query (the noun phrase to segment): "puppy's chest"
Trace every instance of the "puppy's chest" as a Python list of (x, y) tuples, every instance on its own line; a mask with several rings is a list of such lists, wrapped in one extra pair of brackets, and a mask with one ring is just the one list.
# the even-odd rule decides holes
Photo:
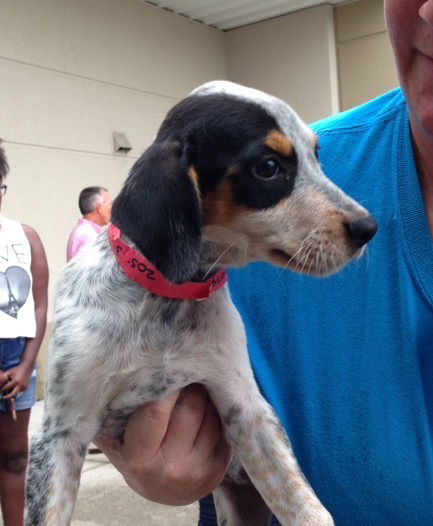
[(163, 398), (172, 392), (192, 383), (202, 383), (218, 360), (227, 360), (232, 346), (238, 347), (236, 340), (238, 319), (229, 316), (225, 302), (220, 307), (216, 304), (198, 302), (193, 307), (183, 306), (177, 309), (167, 304), (155, 311), (144, 313), (139, 323), (138, 340), (128, 346), (128, 357), (127, 366), (112, 374), (113, 395), (107, 407), (103, 425), (102, 434), (119, 434), (125, 425), (126, 420), (136, 407), (150, 401)]
[(200, 302), (184, 302), (160, 301), (153, 304), (145, 303), (143, 308), (137, 318), (135, 331), (138, 337), (138, 343), (145, 353), (151, 367), (166, 366), (174, 360), (179, 361), (188, 359), (192, 352), (198, 349), (207, 342), (220, 339), (218, 325), (230, 323), (221, 319), (220, 310), (217, 306), (211, 302), (204, 304)]

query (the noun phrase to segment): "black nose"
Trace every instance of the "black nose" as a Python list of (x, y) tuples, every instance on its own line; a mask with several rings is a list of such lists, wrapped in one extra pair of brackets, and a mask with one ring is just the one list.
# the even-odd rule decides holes
[(346, 224), (347, 231), (356, 248), (360, 248), (370, 241), (378, 230), (378, 226), (375, 220), (371, 216), (367, 216), (362, 218)]

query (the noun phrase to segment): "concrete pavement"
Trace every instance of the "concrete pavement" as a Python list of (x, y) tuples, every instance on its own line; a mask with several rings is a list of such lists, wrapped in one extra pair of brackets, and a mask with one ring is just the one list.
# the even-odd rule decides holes
[[(122, 477), (103, 454), (87, 454), (85, 461), (81, 479), (81, 484), (72, 526), (193, 526), (197, 524), (198, 508), (196, 504), (184, 507), (175, 507), (165, 506), (153, 503), (137, 495), (127, 486)], [(38, 429), (41, 423), (43, 410), (43, 401), (38, 401), (32, 411), (30, 426), (30, 435)]]

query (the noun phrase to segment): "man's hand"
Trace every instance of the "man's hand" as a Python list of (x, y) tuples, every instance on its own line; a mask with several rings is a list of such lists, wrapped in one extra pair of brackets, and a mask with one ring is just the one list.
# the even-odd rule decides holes
[(155, 502), (171, 505), (187, 505), (209, 494), (222, 480), (231, 459), (231, 449), (224, 438), (220, 419), (205, 389), (201, 386), (195, 384), (171, 395), (164, 400), (150, 403), (138, 408), (130, 417), (122, 440), (99, 440), (95, 442), (103, 451), (114, 465), (123, 475), (129, 486), (139, 494)]

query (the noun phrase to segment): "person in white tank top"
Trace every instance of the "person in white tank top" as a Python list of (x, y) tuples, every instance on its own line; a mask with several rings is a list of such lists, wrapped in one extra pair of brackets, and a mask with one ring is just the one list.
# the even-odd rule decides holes
[[(48, 265), (43, 245), (36, 231), (31, 227), (5, 217), (0, 213), (0, 467), (1, 507), (5, 526), (19, 526), (23, 525), (25, 473), (28, 453), (28, 426), (31, 408), (36, 400), (36, 359), (46, 328), (48, 276)], [(0, 209), (7, 187), (4, 183), (8, 170), (8, 166), (3, 148), (0, 145)]]

